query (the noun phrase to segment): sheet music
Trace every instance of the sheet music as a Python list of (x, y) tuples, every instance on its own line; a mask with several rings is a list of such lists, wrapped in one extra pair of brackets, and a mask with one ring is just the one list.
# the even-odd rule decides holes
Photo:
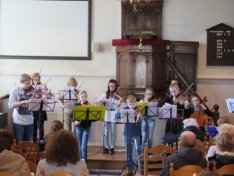
[(76, 99), (75, 92), (75, 88), (72, 86), (67, 86), (69, 87), (64, 87), (64, 90), (63, 99), (67, 100)]
[(136, 123), (135, 118), (135, 114), (133, 109), (121, 109), (120, 112), (120, 118), (116, 118), (116, 122), (119, 123), (124, 123), (122, 124), (131, 123)]
[(54, 100), (46, 99), (32, 99), (29, 104), (28, 110), (31, 111), (40, 111), (41, 103), (43, 103), (42, 106), (42, 111), (54, 111), (55, 103), (55, 101)]
[(150, 102), (146, 105), (148, 106), (147, 115), (148, 116), (157, 116), (158, 114), (158, 106), (157, 108), (158, 102)]
[(160, 107), (159, 114), (159, 118), (176, 118), (177, 116), (177, 105), (173, 105), (169, 104), (166, 103), (161, 109)]
[(229, 113), (234, 113), (234, 98), (230, 98), (226, 99), (226, 102)]

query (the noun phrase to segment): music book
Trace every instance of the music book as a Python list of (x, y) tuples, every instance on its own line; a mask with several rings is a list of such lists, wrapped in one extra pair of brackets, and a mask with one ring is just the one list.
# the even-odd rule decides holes
[(93, 120), (91, 121), (100, 120), (104, 120), (105, 114), (105, 107), (103, 106), (74, 106), (73, 109), (73, 120)]
[(116, 123), (122, 123), (124, 124), (129, 123), (136, 123), (135, 117), (135, 113), (133, 112), (136, 112), (132, 109), (121, 109), (120, 112), (120, 116), (118, 117), (116, 117)]
[(163, 107), (159, 109), (159, 118), (167, 118), (165, 119), (170, 118), (177, 118), (177, 105), (173, 105), (165, 103), (167, 104), (163, 105)]
[(48, 99), (31, 99), (28, 106), (28, 111), (47, 111), (51, 112), (49, 111), (54, 111), (55, 105), (56, 102), (54, 100)]
[(147, 107), (147, 116), (157, 116), (158, 114), (158, 105), (157, 107), (158, 103), (159, 102), (149, 102), (147, 105), (148, 109)]
[(230, 113), (234, 113), (234, 98), (229, 98), (225, 100), (227, 101), (226, 102), (229, 114)]

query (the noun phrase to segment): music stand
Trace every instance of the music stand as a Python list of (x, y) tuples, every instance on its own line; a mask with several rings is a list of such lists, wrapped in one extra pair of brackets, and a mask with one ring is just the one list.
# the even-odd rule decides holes
[[(126, 165), (130, 172), (131, 172), (133, 168), (133, 164), (135, 164), (132, 160), (132, 148), (130, 144), (134, 143), (133, 144), (135, 145), (136, 151), (138, 151), (137, 144), (137, 143), (135, 139), (130, 137), (129, 125), (137, 123), (136, 121), (135, 112), (133, 109), (121, 109), (119, 113), (116, 116), (116, 123), (119, 124), (124, 124), (126, 125), (127, 133), (127, 163)], [(140, 172), (140, 165), (139, 156), (137, 156), (138, 158), (138, 168)]]
[[(75, 87), (71, 86), (67, 86), (69, 87), (64, 87), (64, 90), (59, 90), (59, 100), (62, 102), (67, 101), (76, 100), (78, 99), (75, 92)], [(64, 126), (64, 109), (63, 107), (62, 120)]]
[(29, 103), (28, 110), (29, 111), (40, 111), (38, 112), (45, 111), (50, 112), (54, 111), (55, 105), (56, 102), (54, 100), (48, 99), (31, 99)]
[[(102, 120), (102, 121), (104, 120), (105, 112), (105, 107), (103, 106), (74, 106), (73, 109), (73, 120), (76, 121), (74, 120), (91, 121)], [(87, 152), (86, 154), (86, 159), (87, 157)], [(86, 147), (87, 149), (87, 145), (86, 143)]]

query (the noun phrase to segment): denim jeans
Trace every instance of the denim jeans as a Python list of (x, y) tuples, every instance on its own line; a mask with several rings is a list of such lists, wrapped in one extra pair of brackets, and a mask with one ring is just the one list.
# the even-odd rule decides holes
[(90, 127), (76, 127), (76, 133), (80, 148), (82, 159), (85, 159), (83, 160), (87, 161), (87, 145), (90, 132)]
[[(104, 147), (107, 148), (111, 148), (109, 147), (113, 148), (115, 147), (116, 137), (116, 123), (114, 122), (104, 122)], [(110, 147), (109, 140), (109, 134), (111, 134), (111, 145)]]
[[(140, 149), (139, 150), (140, 142), (140, 136), (135, 136), (131, 138), (127, 136), (124, 136), (124, 144), (126, 149), (127, 165), (129, 169), (133, 170), (133, 164), (132, 162), (133, 160), (136, 165), (138, 162), (138, 153)], [(135, 146), (133, 141), (135, 138), (137, 145), (138, 146)], [(132, 156), (133, 154), (133, 158), (132, 160)]]
[(33, 137), (33, 134), (34, 124), (26, 125), (21, 125), (13, 123), (13, 127), (14, 135), (16, 139), (16, 142), (19, 143), (23, 141), (32, 141)]
[(151, 148), (153, 144), (153, 137), (155, 125), (155, 117), (149, 117), (145, 116), (147, 117), (142, 117), (141, 121), (141, 125), (142, 141), (142, 151), (144, 151), (144, 148), (145, 144), (147, 141), (148, 139), (148, 143), (147, 143), (149, 148)]

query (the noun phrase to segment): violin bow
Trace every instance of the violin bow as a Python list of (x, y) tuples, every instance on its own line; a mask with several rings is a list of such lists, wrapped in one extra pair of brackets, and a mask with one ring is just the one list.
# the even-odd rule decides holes
[(183, 95), (194, 85), (194, 81), (183, 93), (182, 95)]

